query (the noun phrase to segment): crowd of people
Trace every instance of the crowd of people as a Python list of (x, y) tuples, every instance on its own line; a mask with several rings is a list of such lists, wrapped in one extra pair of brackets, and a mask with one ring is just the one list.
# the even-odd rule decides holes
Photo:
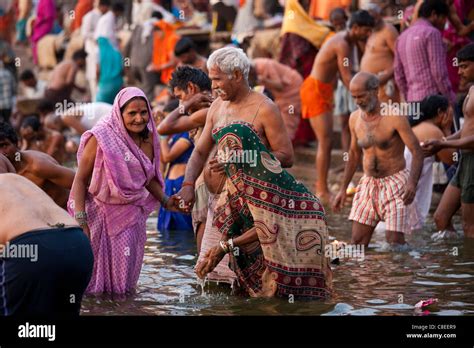
[[(67, 1), (40, 0), (13, 0), (0, 3), (0, 160), (1, 213), (0, 247), (41, 243), (41, 262), (35, 264), (16, 257), (0, 257), (0, 314), (78, 314), (83, 294), (131, 294), (136, 289), (144, 257), (147, 218), (156, 211), (158, 233), (174, 232), (195, 235), (198, 256), (195, 271), (199, 278), (231, 284), (244, 296), (327, 300), (333, 293), (327, 213), (338, 212), (351, 201), (352, 244), (367, 247), (376, 228), (382, 228), (394, 253), (408, 249), (407, 236), (423, 230), (429, 213), (435, 184), (444, 184), (444, 192), (433, 217), (438, 231), (431, 238), (444, 238), (458, 234), (451, 220), (460, 208), (464, 237), (474, 238), (474, 40), (474, 3), (466, 0), (322, 0), (139, 0), (128, 3), (108, 0), (79, 0), (73, 8)], [(311, 145), (316, 138), (315, 187), (307, 187), (286, 170), (295, 164), (294, 147)], [(337, 193), (332, 191), (329, 182), (336, 120), (340, 125), (345, 167)], [(203, 34), (213, 40), (208, 46), (195, 38)], [(357, 184), (352, 179), (360, 167), (364, 175)], [(30, 289), (21, 297), (18, 288)]]

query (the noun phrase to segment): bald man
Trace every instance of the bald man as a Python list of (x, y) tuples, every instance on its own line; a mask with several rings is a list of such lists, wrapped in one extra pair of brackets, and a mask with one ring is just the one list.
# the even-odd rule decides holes
[(91, 277), (93, 264), (93, 256), (91, 247), (87, 237), (74, 219), (37, 186), (29, 180), (17, 174), (5, 173), (0, 175), (0, 190), (1, 194), (0, 205), (1, 216), (0, 231), (0, 302), (0, 316), (57, 316), (73, 316), (79, 314), (82, 297)]
[[(375, 227), (379, 221), (385, 221), (387, 242), (391, 244), (406, 244), (404, 233), (410, 233), (409, 214), (408, 205), (413, 201), (423, 162), (423, 154), (417, 139), (412, 131), (407, 118), (395, 115), (382, 116), (380, 104), (378, 97), (379, 79), (374, 75), (369, 73), (361, 72), (354, 76), (350, 84), (350, 90), (358, 109), (350, 115), (349, 124), (351, 135), (351, 142), (348, 161), (345, 168), (344, 177), (340, 191), (333, 202), (333, 209), (338, 212), (344, 204), (346, 197), (346, 190), (357, 168), (359, 161), (362, 155), (364, 175), (359, 182), (353, 202), (349, 219), (353, 221), (352, 230), (352, 243), (368, 246)], [(410, 171), (406, 167), (404, 152), (405, 145), (410, 150), (413, 159)]]

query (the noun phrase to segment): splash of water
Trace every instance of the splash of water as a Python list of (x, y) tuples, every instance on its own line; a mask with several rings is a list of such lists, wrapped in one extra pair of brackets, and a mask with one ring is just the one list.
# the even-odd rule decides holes
[(206, 283), (209, 284), (209, 281), (207, 277), (206, 277), (203, 279), (197, 278), (197, 283), (200, 285), (201, 289), (201, 295), (202, 297), (206, 297), (206, 293), (205, 289)]

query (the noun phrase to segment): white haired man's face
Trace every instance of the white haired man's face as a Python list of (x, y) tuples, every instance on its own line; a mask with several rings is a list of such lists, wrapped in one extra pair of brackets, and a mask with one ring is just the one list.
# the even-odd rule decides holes
[(371, 112), (375, 109), (378, 102), (378, 89), (367, 90), (365, 84), (359, 83), (352, 83), (351, 81), (350, 87), (350, 91), (355, 104), (364, 112)]
[(238, 84), (240, 79), (225, 73), (221, 70), (215, 65), (209, 69), (209, 76), (211, 83), (212, 89), (216, 96), (221, 98), (223, 100), (232, 100), (235, 94), (236, 88)]

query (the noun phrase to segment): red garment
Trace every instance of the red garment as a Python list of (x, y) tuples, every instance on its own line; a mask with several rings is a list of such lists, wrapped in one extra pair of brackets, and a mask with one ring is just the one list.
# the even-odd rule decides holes
[[(458, 73), (458, 68), (453, 62), (457, 52), (463, 47), (472, 41), (466, 36), (459, 36), (456, 32), (456, 30), (450, 22), (449, 27), (443, 31), (443, 38), (451, 42), (451, 47), (447, 53), (446, 60), (449, 78), (454, 92), (457, 93), (458, 91), (460, 79)], [(457, 13), (462, 23), (465, 19), (465, 15), (469, 13), (474, 8), (474, 4), (467, 4), (468, 1), (462, 0), (455, 0), (454, 4)]]
[(74, 10), (74, 14), (75, 16), (73, 21), (71, 25), (71, 32), (72, 32), (81, 27), (83, 17), (90, 11), (93, 9), (93, 0), (79, 0)]

